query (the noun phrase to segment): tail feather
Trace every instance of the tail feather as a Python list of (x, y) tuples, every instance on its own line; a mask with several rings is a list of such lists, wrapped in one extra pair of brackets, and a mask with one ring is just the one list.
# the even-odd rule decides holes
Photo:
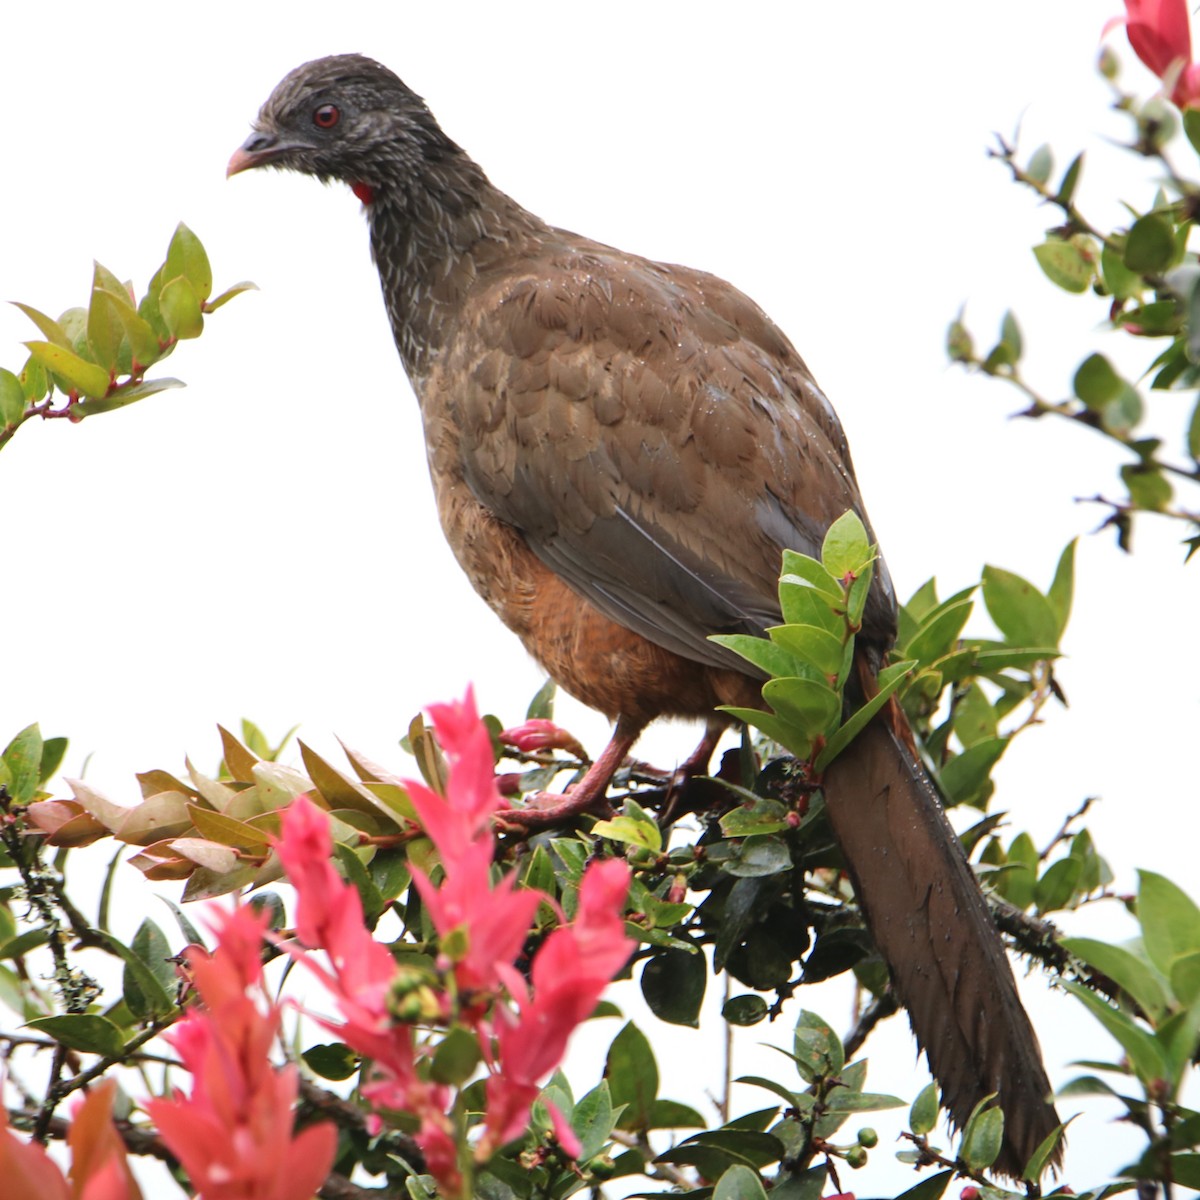
[(994, 1169), (1018, 1179), (1031, 1155), (1059, 1122), (1034, 1029), (1020, 1001), (1008, 958), (973, 872), (927, 776), (909, 746), (884, 720), (876, 719), (825, 773), (824, 789), (830, 820), (872, 935), (887, 965), (916, 1037), (941, 1088), (944, 1106), (960, 1128), (983, 1097), (996, 1092), (1005, 1118), (1004, 1144)]

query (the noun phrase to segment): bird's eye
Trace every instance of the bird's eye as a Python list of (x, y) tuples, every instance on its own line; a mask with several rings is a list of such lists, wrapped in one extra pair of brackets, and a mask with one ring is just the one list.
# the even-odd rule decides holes
[(321, 129), (330, 129), (337, 125), (340, 119), (340, 110), (334, 104), (325, 104), (316, 109), (313, 114), (313, 123)]

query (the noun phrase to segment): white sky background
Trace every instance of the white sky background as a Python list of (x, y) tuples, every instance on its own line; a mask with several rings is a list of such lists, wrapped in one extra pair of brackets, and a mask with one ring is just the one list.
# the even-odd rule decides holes
[[(0, 738), (33, 720), (72, 739), (67, 766), (121, 801), (136, 798), (135, 770), (217, 762), (216, 726), (249, 715), (275, 737), (296, 721), (314, 747), (335, 755), (335, 733), (376, 759), (408, 769), (396, 743), (414, 712), (475, 682), (483, 707), (515, 723), (542, 676), (467, 585), (440, 536), (427, 478), (417, 410), (391, 342), (358, 203), (348, 191), (266, 171), (224, 181), (224, 165), (275, 82), (297, 63), (332, 52), (363, 51), (395, 68), (498, 184), (548, 220), (636, 252), (716, 271), (756, 298), (793, 339), (844, 419), (872, 519), (903, 597), (935, 572), (948, 594), (994, 562), (1046, 586), (1063, 543), (1101, 518), (1072, 497), (1115, 490), (1116, 453), (1082, 431), (1009, 421), (1017, 395), (945, 367), (944, 329), (962, 301), (982, 341), (1011, 303), (1025, 328), (1030, 377), (1056, 397), (1092, 348), (1121, 355), (1116, 336), (1096, 334), (1102, 302), (1055, 293), (1028, 250), (1054, 220), (983, 154), (993, 130), (1010, 133), (1023, 115), (1026, 152), (1050, 140), (1061, 170), (1079, 148), (1090, 151), (1079, 200), (1100, 221), (1121, 219), (1114, 196), (1145, 207), (1153, 194), (1141, 166), (1103, 141), (1126, 132), (1093, 68), (1100, 30), (1117, 0), (992, 5), (615, 3), (605, 5), (209, 4), (189, 10), (117, 0), (106, 5), (7, 3), (0, 12), (1, 293), (52, 313), (87, 301), (92, 257), (143, 288), (181, 218), (205, 241), (219, 289), (248, 277), (263, 290), (236, 300), (158, 370), (189, 385), (112, 415), (25, 428), (0, 459), (0, 509), (5, 515), (4, 651), (0, 658)], [(1193, 632), (1200, 566), (1183, 567), (1175, 530), (1142, 520), (1133, 559), (1116, 552), (1109, 534), (1081, 541), (1076, 609), (1060, 674), (1072, 706), (1018, 741), (1001, 766), (999, 803), (1043, 842), (1084, 795), (1105, 796), (1089, 825), (1128, 890), (1140, 864), (1193, 889), (1197, 643)], [(1116, 1048), (1072, 1000), (1032, 997), (1052, 1075), (1062, 1083), (1070, 1058), (1115, 1056)], [(694, 1102), (717, 1077), (717, 1034), (669, 1036), (651, 1020), (668, 1095)], [(1078, 1187), (1121, 1165), (1138, 1146), (1100, 1118), (1075, 1134), (1069, 1179)], [(871, 1088), (913, 1094), (912, 1054), (899, 1021), (872, 1051)], [(16, 309), (0, 308), (0, 363), (19, 370), (33, 328)], [(868, 1171), (842, 1179), (861, 1193), (915, 1182), (890, 1162), (887, 1133)], [(668, 766), (692, 748), (693, 730), (669, 726), (646, 737), (642, 755)], [(598, 751), (606, 723), (564, 702), (558, 715)], [(128, 932), (157, 904), (135, 879), (126, 885)], [(1114, 907), (1071, 925), (1127, 935)], [(844, 991), (802, 997), (840, 1025)], [(1145, 95), (1154, 89), (1118, 33), (1113, 40)], [(782, 1026), (748, 1031), (744, 1044), (788, 1039)], [(685, 1080), (675, 1072), (686, 1061), (710, 1073)], [(1149, 361), (1149, 348), (1134, 346), (1127, 370)], [(742, 1111), (768, 1103), (762, 1093), (743, 1096)]]

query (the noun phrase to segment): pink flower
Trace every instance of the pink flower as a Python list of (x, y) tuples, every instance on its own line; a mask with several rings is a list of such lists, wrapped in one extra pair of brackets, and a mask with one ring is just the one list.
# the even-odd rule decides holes
[(187, 950), (188, 966), (204, 1008), (191, 1011), (167, 1036), (193, 1077), (190, 1096), (177, 1089), (172, 1098), (148, 1100), (145, 1105), (168, 1147), (176, 1154), (202, 1200), (307, 1200), (328, 1176), (336, 1144), (336, 1130), (326, 1122), (293, 1135), (293, 1109), (299, 1087), (296, 1067), (273, 1068), (268, 1055), (279, 1028), (279, 1007), (266, 1001), (261, 1009), (254, 994), (261, 993), (261, 950), (267, 916), (241, 906), (218, 920), (218, 948), (210, 955), (196, 946)]
[[(1189, 17), (1185, 0), (1125, 0), (1127, 36), (1134, 51), (1144, 64), (1161, 79), (1172, 83), (1171, 98), (1179, 108), (1200, 107), (1200, 66), (1192, 61), (1192, 48)], [(1121, 23), (1118, 17), (1110, 25)]]
[[(537, 1082), (561, 1063), (572, 1030), (590, 1015), (605, 988), (628, 959), (634, 944), (625, 934), (622, 912), (630, 876), (626, 863), (614, 859), (593, 863), (582, 877), (576, 921), (551, 933), (533, 961), (531, 994), (517, 987), (518, 1017), (502, 1007), (497, 1010), (495, 1028), (497, 1048), (496, 1069), (488, 1081), (486, 1126), (492, 1149), (519, 1135), (528, 1117), (529, 1107), (539, 1090)], [(569, 1153), (578, 1153), (578, 1142), (555, 1111), (556, 1134)]]
[(504, 730), (499, 736), (500, 741), (524, 753), (529, 753), (544, 749), (563, 749), (580, 759), (586, 759), (586, 753), (580, 743), (572, 734), (546, 719), (531, 718), (519, 726)]
[(447, 868), (477, 842), (491, 843), (491, 819), (494, 814), (509, 807), (497, 788), (490, 735), (479, 718), (472, 688), (461, 702), (431, 705), (428, 710), (449, 769), (446, 796), (442, 797), (419, 782), (405, 782), (423, 828), (436, 845)]

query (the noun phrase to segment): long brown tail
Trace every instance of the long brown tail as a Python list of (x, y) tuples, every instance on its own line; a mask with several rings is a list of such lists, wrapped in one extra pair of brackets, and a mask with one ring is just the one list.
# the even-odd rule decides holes
[(1059, 1122), (1034, 1030), (1018, 996), (1010, 964), (978, 884), (927, 775), (911, 751), (883, 719), (876, 719), (827, 770), (823, 784), (830, 820), (872, 935), (888, 967), (917, 1039), (942, 1090), (943, 1104), (960, 1128), (980, 1099), (996, 1092), (1005, 1118), (1004, 1146), (993, 1168), (1018, 1179), (1030, 1156)]

